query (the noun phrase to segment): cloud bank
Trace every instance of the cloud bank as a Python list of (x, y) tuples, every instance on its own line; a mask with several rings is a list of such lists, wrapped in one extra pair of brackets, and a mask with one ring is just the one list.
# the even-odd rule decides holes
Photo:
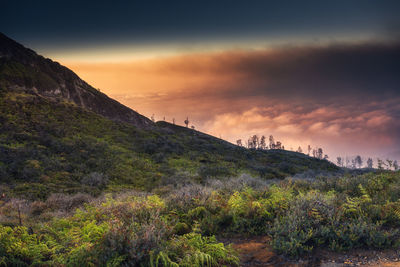
[(188, 116), (198, 129), (234, 142), (240, 138), (244, 139), (252, 134), (267, 135), (272, 134), (285, 143), (286, 148), (310, 145), (323, 147), (332, 158), (338, 155), (353, 155), (358, 154), (384, 157), (388, 156), (400, 158), (400, 76), (398, 72), (400, 68), (400, 44), (396, 42), (388, 43), (372, 43), (334, 44), (327, 46), (313, 46), (303, 47), (289, 46), (273, 49), (251, 50), (240, 50), (215, 53), (193, 54), (123, 63), (104, 64), (71, 62), (67, 64), (83, 78), (130, 107), (148, 116), (155, 114), (156, 119), (162, 119), (165, 115), (168, 121), (175, 117), (178, 123)]

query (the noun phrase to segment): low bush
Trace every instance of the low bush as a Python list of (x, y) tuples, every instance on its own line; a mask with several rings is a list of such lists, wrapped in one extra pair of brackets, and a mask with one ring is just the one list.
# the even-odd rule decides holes
[(50, 208), (56, 210), (71, 211), (75, 209), (92, 200), (92, 198), (90, 195), (82, 193), (78, 193), (73, 195), (70, 195), (58, 193), (54, 193), (49, 196), (45, 203)]
[(84, 177), (81, 181), (81, 183), (89, 186), (100, 187), (105, 187), (107, 184), (109, 180), (106, 174), (95, 172), (93, 172), (88, 175)]
[(305, 253), (311, 252), (314, 248), (323, 246), (339, 251), (362, 247), (375, 248), (379, 248), (397, 247), (399, 243), (398, 229), (389, 229), (386, 227), (382, 227), (382, 220), (377, 220), (374, 222), (370, 212), (372, 200), (360, 184), (359, 184), (360, 197), (348, 198), (342, 204), (333, 191), (323, 194), (317, 191), (309, 191), (306, 195), (300, 194), (290, 203), (289, 208), (285, 216), (276, 219), (273, 227), (271, 231), (273, 236), (273, 246), (279, 253), (283, 253), (293, 257), (297, 257)]
[(223, 266), (228, 264), (238, 266), (239, 264), (239, 259), (234, 251), (230, 246), (226, 246), (222, 243), (217, 242), (216, 237), (204, 237), (197, 233), (190, 233), (177, 237), (169, 241), (165, 250), (151, 257), (151, 264), (157, 266), (160, 264), (162, 266)]

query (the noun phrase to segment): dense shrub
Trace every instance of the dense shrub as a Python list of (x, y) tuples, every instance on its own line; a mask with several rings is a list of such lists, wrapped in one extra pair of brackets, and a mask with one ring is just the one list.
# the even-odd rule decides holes
[(338, 206), (338, 200), (334, 191), (323, 194), (316, 191), (309, 191), (306, 195), (300, 194), (290, 205), (286, 215), (281, 218), (276, 219), (272, 229), (273, 237), (273, 246), (278, 252), (287, 254), (296, 257), (307, 252), (311, 252), (315, 247), (324, 246), (334, 250), (346, 250), (361, 247), (373, 247), (377, 248), (396, 247), (398, 244), (398, 229), (385, 229), (380, 221), (373, 222), (369, 211), (372, 200), (360, 184), (359, 189), (361, 192), (361, 197), (347, 198), (345, 202)]
[(123, 258), (124, 265), (135, 266), (148, 262), (150, 256), (150, 252), (157, 253), (163, 246), (166, 239), (171, 235), (172, 229), (165, 221), (162, 217), (161, 213), (165, 207), (164, 202), (156, 196), (150, 196), (143, 200), (139, 199), (132, 203), (108, 203), (103, 209), (103, 213), (112, 220), (109, 231), (104, 237), (101, 244), (102, 257), (108, 260), (114, 259), (116, 255)]
[(232, 175), (234, 175), (233, 171), (226, 167), (218, 165), (204, 165), (200, 167), (199, 171), (199, 175), (204, 178), (221, 177), (228, 177)]
[(291, 189), (281, 188), (276, 186), (272, 186), (267, 191), (261, 192), (257, 192), (250, 188), (246, 188), (243, 192), (234, 192), (228, 200), (228, 212), (232, 215), (233, 221), (231, 228), (234, 232), (253, 234), (266, 234), (273, 220), (284, 212), (288, 208), (288, 204), (293, 195)]
[(206, 181), (206, 185), (210, 187), (215, 190), (222, 191), (230, 194), (236, 191), (240, 191), (246, 188), (251, 188), (260, 191), (267, 190), (268, 186), (272, 183), (276, 182), (278, 180), (268, 180), (254, 177), (247, 174), (242, 174), (238, 177), (232, 177), (225, 179), (210, 179)]
[(71, 195), (57, 193), (53, 193), (55, 194), (50, 195), (46, 202), (45, 202), (48, 208), (69, 211), (73, 210), (82, 205), (89, 202), (92, 198), (90, 195), (82, 193)]
[(94, 172), (93, 172), (88, 175), (84, 177), (81, 181), (81, 183), (86, 185), (98, 187), (105, 187), (107, 184), (109, 179), (108, 176), (102, 173)]

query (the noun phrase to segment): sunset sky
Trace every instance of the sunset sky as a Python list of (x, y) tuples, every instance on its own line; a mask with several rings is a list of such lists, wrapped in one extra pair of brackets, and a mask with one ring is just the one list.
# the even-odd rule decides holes
[(240, 138), (244, 141), (251, 135), (272, 135), (283, 143), (287, 149), (301, 147), (305, 150), (308, 144), (314, 147), (322, 147), (334, 162), (337, 156), (352, 156), (357, 155), (400, 159), (400, 1), (144, 1), (39, 1), (7, 1), (1, 4), (0, 31), (28, 47), (68, 67), (93, 86), (149, 118), (153, 113), (156, 120), (175, 118), (177, 123), (182, 125), (186, 115), (197, 129), (233, 142)]

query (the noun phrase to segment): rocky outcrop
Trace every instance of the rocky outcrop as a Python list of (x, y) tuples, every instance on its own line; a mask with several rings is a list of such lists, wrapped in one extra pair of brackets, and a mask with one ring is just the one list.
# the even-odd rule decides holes
[(27, 93), (36, 94), (51, 99), (62, 99), (72, 102), (81, 107), (106, 117), (115, 121), (120, 121), (129, 123), (139, 127), (144, 127), (152, 125), (152, 121), (97, 90), (78, 77), (74, 72), (58, 63), (37, 54), (33, 50), (29, 49), (0, 33), (0, 86), (8, 90), (18, 90)]

